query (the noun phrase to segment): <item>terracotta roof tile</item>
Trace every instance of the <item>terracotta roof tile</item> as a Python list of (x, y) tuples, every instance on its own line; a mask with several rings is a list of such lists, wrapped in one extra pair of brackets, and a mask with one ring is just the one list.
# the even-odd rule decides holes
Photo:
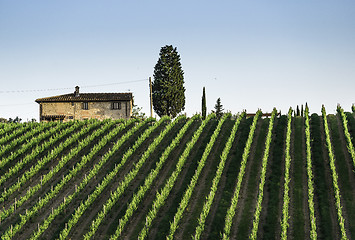
[(35, 101), (38, 103), (43, 102), (76, 102), (91, 101), (95, 102), (106, 101), (128, 101), (132, 100), (132, 93), (80, 93), (78, 97), (74, 95), (76, 94), (72, 93), (71, 94), (67, 94), (49, 97), (36, 99)]

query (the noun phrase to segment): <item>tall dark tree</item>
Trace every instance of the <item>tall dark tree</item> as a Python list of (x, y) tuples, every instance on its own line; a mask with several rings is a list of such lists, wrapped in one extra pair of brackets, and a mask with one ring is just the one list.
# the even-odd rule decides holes
[(202, 118), (205, 119), (206, 117), (206, 111), (207, 113), (206, 104), (206, 100), (205, 87), (203, 87), (202, 103)]
[(167, 115), (173, 118), (180, 112), (185, 109), (185, 102), (184, 73), (181, 66), (180, 60), (180, 56), (177, 51), (176, 46), (175, 48), (171, 45), (167, 45), (161, 48), (158, 61), (154, 69), (154, 80), (152, 83), (152, 90), (153, 106), (154, 110), (160, 117), (166, 115)]
[(216, 103), (215, 106), (215, 112), (217, 119), (220, 119), (223, 115), (223, 111), (224, 111), (222, 103), (221, 105), (221, 100), (222, 99), (218, 98)]
[(299, 107), (297, 104), (296, 112), (296, 116), (300, 116), (300, 112)]
[(301, 106), (301, 116), (304, 117), (304, 112), (303, 103)]

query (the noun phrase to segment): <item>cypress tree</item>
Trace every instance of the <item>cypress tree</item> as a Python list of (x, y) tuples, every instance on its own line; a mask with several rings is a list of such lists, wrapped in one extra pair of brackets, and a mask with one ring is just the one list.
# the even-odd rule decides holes
[(177, 51), (176, 46), (175, 48), (171, 45), (167, 45), (161, 48), (158, 61), (154, 69), (154, 80), (152, 83), (152, 90), (153, 106), (154, 110), (160, 117), (165, 115), (169, 116), (173, 118), (180, 112), (185, 109), (185, 96), (184, 79), (183, 72), (180, 61), (180, 56)]
[(296, 112), (296, 116), (300, 116), (300, 112), (299, 107), (297, 104)]
[(219, 99), (218, 97), (215, 107), (215, 112), (217, 119), (220, 119), (223, 115), (223, 110), (224, 112), (223, 105), (221, 103), (220, 97)]
[(205, 119), (206, 117), (206, 111), (207, 113), (206, 104), (206, 100), (205, 91), (205, 87), (203, 87), (202, 103), (202, 119)]
[(303, 103), (301, 106), (301, 115), (303, 118), (304, 114)]

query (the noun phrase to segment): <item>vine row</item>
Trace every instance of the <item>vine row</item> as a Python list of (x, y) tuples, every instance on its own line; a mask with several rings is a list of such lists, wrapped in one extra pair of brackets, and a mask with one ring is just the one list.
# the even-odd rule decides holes
[[(261, 110), (258, 110), (254, 117), (253, 122), (250, 128), (248, 138), (244, 150), (242, 157), (242, 160), (240, 168), (237, 179), (237, 183), (234, 191), (230, 206), (227, 211), (225, 219), (225, 223), (223, 235), (223, 239), (229, 239), (230, 231), (235, 213), (237, 205), (242, 182), (245, 170), (251, 147), (257, 123), (261, 115)], [(210, 193), (206, 201), (202, 212), (199, 219), (199, 224), (197, 228), (196, 227), (195, 239), (199, 239), (201, 235), (204, 228), (204, 223), (209, 211), (209, 209), (212, 204), (217, 187), (223, 171), (226, 160), (234, 139), (234, 135), (231, 135), (225, 148), (222, 153), (221, 160), (216, 173)]]
[[(207, 159), (221, 130), (223, 124), (228, 117), (230, 117), (230, 114), (224, 114), (222, 118), (219, 122), (209, 142), (206, 147), (202, 156), (198, 164), (198, 166), (193, 177), (192, 177), (187, 189), (184, 194), (181, 200), (177, 211), (174, 216), (173, 220), (174, 221), (170, 223), (170, 228), (168, 236), (165, 238), (170, 240), (174, 238), (173, 237), (180, 221), (183, 216), (183, 214), (189, 203), (191, 197), (200, 175), (205, 165)], [(240, 121), (243, 116), (241, 116), (237, 119), (236, 124), (236, 130), (239, 125)]]
[(277, 111), (274, 107), (272, 114), (269, 124), (268, 128), (268, 132), (265, 144), (265, 148), (263, 157), (262, 162), (262, 166), (260, 178), (259, 188), (257, 200), (256, 207), (254, 214), (253, 224), (251, 233), (249, 237), (251, 239), (257, 239), (258, 225), (259, 225), (260, 215), (262, 207), (262, 204), (264, 192), (264, 188), (266, 175), (268, 160), (270, 150), (270, 146), (272, 138), (272, 134), (276, 113), (277, 115)]
[[(97, 175), (99, 171), (102, 167), (114, 154), (122, 145), (133, 134), (147, 122), (153, 119), (149, 119), (144, 122), (142, 122), (130, 130), (119, 139), (109, 151), (104, 154), (101, 158), (99, 162), (93, 166), (93, 167), (80, 183), (76, 188), (73, 193), (65, 197), (61, 203), (56, 209), (52, 209), (52, 213), (46, 218), (42, 224), (38, 226), (38, 230), (34, 231), (32, 237), (29, 239), (38, 239), (44, 231), (48, 228), (50, 224), (54, 219), (57, 216), (63, 212), (68, 206), (71, 202), (86, 186), (93, 177)], [(119, 132), (126, 128), (122, 124), (121, 129), (116, 128), (110, 135), (114, 136)], [(102, 142), (102, 146), (106, 146), (106, 143), (111, 140), (110, 136), (105, 140), (106, 142)], [(91, 159), (99, 150), (94, 153), (90, 152), (89, 155)], [(135, 120), (128, 121), (130, 122), (132, 121), (134, 122)], [(86, 160), (84, 158), (82, 162)], [(66, 223), (66, 228), (68, 225)]]
[(338, 176), (335, 164), (335, 159), (334, 155), (330, 138), (330, 136), (328, 124), (325, 108), (323, 104), (322, 109), (322, 113), (324, 125), (325, 132), (326, 136), (326, 140), (329, 158), (332, 175), (334, 191), (335, 196), (336, 206), (338, 218), (338, 223), (340, 227), (341, 233), (341, 238), (342, 240), (347, 239), (345, 227), (345, 219), (343, 218), (341, 202), (340, 190), (338, 184)]
[(317, 239), (317, 230), (315, 213), (314, 204), (314, 190), (313, 173), (312, 166), (311, 145), (311, 135), (309, 119), (309, 110), (308, 106), (306, 106), (305, 113), (305, 125), (306, 147), (307, 166), (307, 170), (308, 182), (307, 180), (308, 188), (308, 203), (310, 214), (310, 238), (313, 240)]
[[(120, 131), (125, 127), (120, 125), (119, 125), (97, 143), (91, 150), (88, 154), (83, 156), (80, 161), (76, 165), (66, 176), (63, 176), (62, 180), (48, 193), (35, 204), (30, 210), (26, 211), (26, 215), (20, 215), (21, 221), (14, 226), (14, 228), (11, 224), (11, 227), (5, 231), (4, 235), (2, 235), (2, 239), (11, 239), (22, 227), (26, 223), (40, 210), (52, 199), (56, 196), (63, 187), (85, 166), (88, 162), (92, 160), (93, 156), (100, 150)], [(65, 203), (65, 197), (64, 200)]]
[(353, 162), (353, 166), (355, 169), (355, 152), (354, 147), (352, 142), (350, 133), (349, 132), (348, 125), (348, 121), (343, 109), (339, 106), (338, 106), (337, 110), (338, 112), (341, 116), (342, 121), (343, 125), (344, 134), (347, 141), (348, 146), (347, 146)]
[(290, 217), (289, 216), (289, 204), (290, 200), (289, 193), (290, 173), (291, 158), (290, 155), (290, 147), (292, 128), (291, 129), (292, 115), (292, 108), (290, 108), (288, 114), (287, 130), (286, 135), (286, 139), (285, 160), (285, 168), (284, 185), (283, 206), (282, 212), (281, 227), (281, 239), (285, 240), (286, 238), (287, 240), (287, 230), (289, 225), (288, 221)]
[(170, 154), (179, 144), (182, 138), (185, 134), (192, 123), (197, 119), (199, 119), (199, 115), (194, 115), (181, 129), (178, 134), (168, 147), (164, 151), (156, 165), (155, 169), (152, 169), (147, 177), (145, 178), (144, 185), (141, 186), (138, 191), (133, 197), (131, 201), (128, 206), (124, 216), (119, 220), (118, 226), (114, 234), (110, 238), (111, 240), (119, 238), (125, 226), (133, 214), (138, 208), (139, 203), (140, 203), (147, 192), (150, 188), (153, 182), (156, 178)]
[[(143, 153), (141, 157), (134, 167), (129, 173), (125, 175), (123, 181), (121, 181), (116, 190), (110, 194), (110, 198), (104, 203), (103, 208), (97, 215), (97, 217), (93, 221), (88, 232), (84, 235), (84, 239), (89, 239), (93, 236), (103, 220), (106, 215), (122, 195), (125, 191), (131, 182), (137, 175), (141, 168), (148, 158), (154, 151), (159, 144), (160, 144), (163, 139), (171, 130), (175, 125), (178, 122), (186, 116), (181, 115), (174, 121), (169, 124), (154, 140), (149, 146), (147, 150)], [(125, 155), (126, 159), (132, 155), (135, 151), (132, 151)], [(167, 120), (170, 118), (165, 115), (161, 120)], [(88, 202), (89, 205), (96, 199), (96, 195), (93, 199)], [(100, 195), (99, 189), (97, 195)]]
[(156, 196), (152, 206), (146, 217), (145, 225), (142, 229), (139, 234), (139, 239), (143, 240), (146, 238), (151, 225), (157, 214), (160, 208), (162, 207), (170, 193), (190, 153), (194, 145), (195, 145), (207, 124), (211, 119), (215, 117), (215, 114), (210, 114), (202, 123), (198, 129), (194, 134), (192, 138), (187, 144), (185, 150), (179, 158), (178, 162), (175, 169), (169, 178), (164, 186), (160, 191), (156, 193)]

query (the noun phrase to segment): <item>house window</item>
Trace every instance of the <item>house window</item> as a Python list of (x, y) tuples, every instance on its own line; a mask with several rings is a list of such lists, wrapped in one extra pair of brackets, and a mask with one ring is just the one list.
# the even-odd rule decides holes
[(112, 108), (113, 110), (118, 109), (118, 110), (121, 109), (121, 103), (119, 102), (113, 102), (112, 104)]
[(83, 108), (84, 110), (88, 110), (88, 102), (84, 102), (83, 104)]

